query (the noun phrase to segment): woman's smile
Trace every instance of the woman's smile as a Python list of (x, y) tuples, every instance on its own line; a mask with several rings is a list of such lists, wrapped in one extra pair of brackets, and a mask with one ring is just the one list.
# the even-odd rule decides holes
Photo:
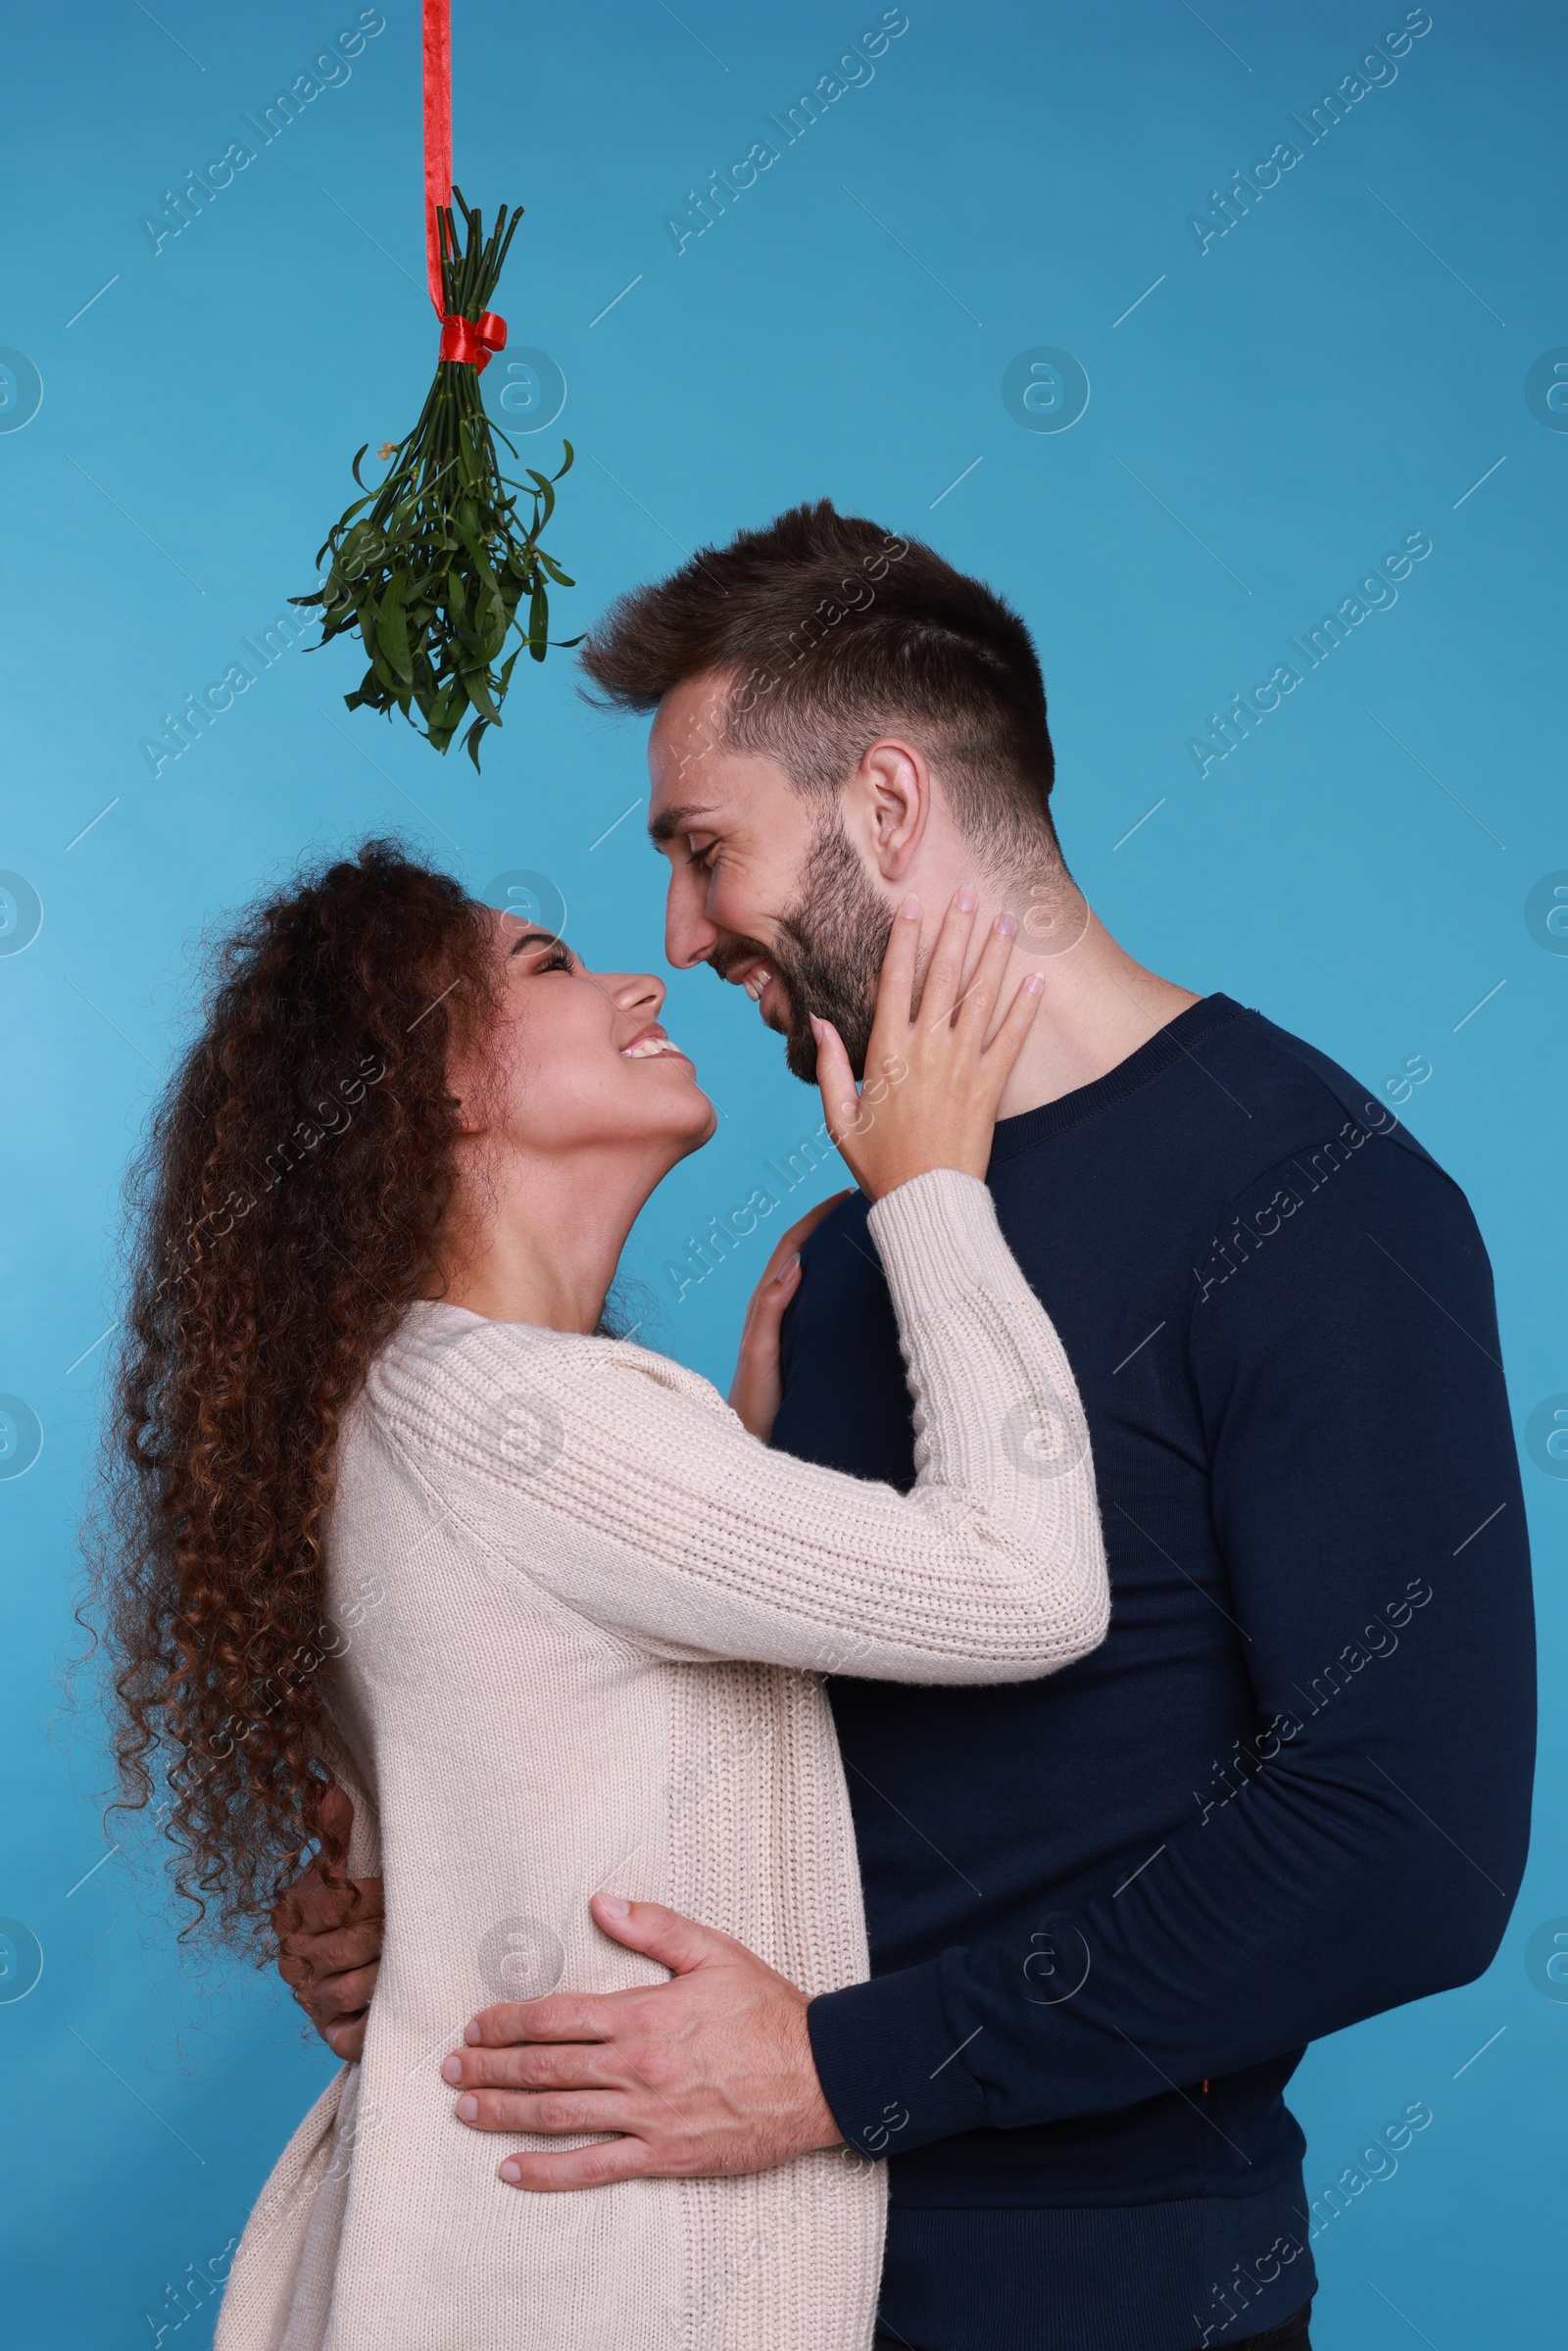
[(625, 1046), (620, 1049), (621, 1058), (634, 1059), (671, 1056), (684, 1060), (689, 1068), (693, 1066), (690, 1057), (672, 1041), (660, 1023), (655, 1022), (647, 1025)]

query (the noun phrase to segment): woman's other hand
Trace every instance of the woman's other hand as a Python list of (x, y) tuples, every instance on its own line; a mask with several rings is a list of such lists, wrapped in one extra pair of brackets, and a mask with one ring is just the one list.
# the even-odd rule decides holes
[(797, 1292), (801, 1276), (800, 1250), (816, 1225), (850, 1194), (841, 1191), (815, 1206), (786, 1231), (774, 1249), (749, 1303), (729, 1396), (730, 1404), (750, 1433), (768, 1443), (783, 1390), (779, 1368), (782, 1314)]
[(893, 923), (882, 970), (862, 1090), (858, 1095), (844, 1045), (831, 1022), (813, 1018), (820, 1087), (830, 1134), (861, 1189), (874, 1201), (917, 1175), (945, 1167), (985, 1178), (1000, 1098), (1037, 1012), (1044, 980), (1032, 973), (1014, 988), (989, 1045), (985, 1042), (1001, 1003), (1017, 925), (1010, 913), (999, 916), (984, 940), (967, 986), (963, 984), (974, 924), (976, 895), (958, 892), (942, 923), (921, 989), (918, 1012), (913, 1007), (922, 925), (918, 901), (908, 898)]

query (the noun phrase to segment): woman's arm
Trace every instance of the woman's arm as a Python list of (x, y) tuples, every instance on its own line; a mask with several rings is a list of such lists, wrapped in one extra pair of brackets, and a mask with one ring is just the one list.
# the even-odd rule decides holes
[(1088, 1438), (1075, 1385), (1055, 1331), (1001, 1238), (989, 1194), (976, 1177), (941, 1169), (905, 1183), (874, 1205), (870, 1220), (900, 1322), (915, 1406), (917, 1484), (908, 1495), (774, 1452), (750, 1436), (705, 1382), (644, 1349), (490, 1322), (471, 1327), (437, 1356), (394, 1349), (371, 1379), (377, 1416), (427, 1484), (494, 1560), (600, 1625), (668, 1655), (737, 1658), (909, 1682), (1004, 1682), (1053, 1672), (1097, 1646), (1107, 1627), (1108, 1592)]

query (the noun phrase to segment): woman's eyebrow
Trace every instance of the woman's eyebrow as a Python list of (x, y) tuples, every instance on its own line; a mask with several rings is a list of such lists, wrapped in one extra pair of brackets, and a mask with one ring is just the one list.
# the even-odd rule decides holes
[(532, 928), (524, 931), (509, 948), (509, 957), (534, 947), (554, 948), (560, 945), (568, 955), (572, 953), (557, 935), (538, 928)]

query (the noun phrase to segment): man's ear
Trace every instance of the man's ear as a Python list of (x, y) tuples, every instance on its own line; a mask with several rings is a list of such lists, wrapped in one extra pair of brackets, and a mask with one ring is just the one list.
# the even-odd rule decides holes
[(925, 834), (932, 808), (932, 783), (924, 757), (907, 740), (880, 736), (864, 753), (846, 795), (854, 807), (864, 848), (886, 884), (896, 885), (905, 879)]

